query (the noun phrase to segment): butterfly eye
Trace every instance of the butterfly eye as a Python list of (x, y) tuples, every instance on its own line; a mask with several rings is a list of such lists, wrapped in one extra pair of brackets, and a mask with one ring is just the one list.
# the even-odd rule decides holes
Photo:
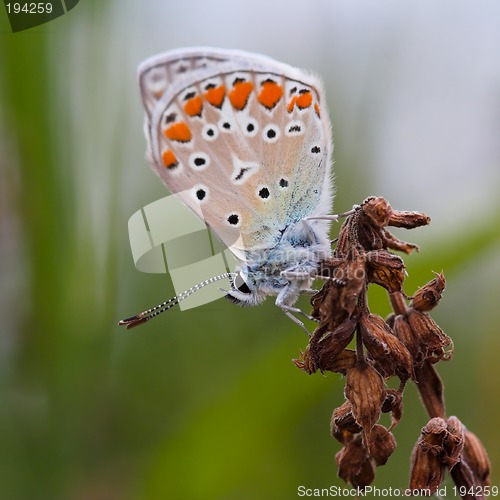
[(239, 291), (246, 294), (250, 294), (251, 292), (250, 288), (248, 286), (244, 281), (238, 288)]
[(234, 284), (235, 289), (245, 294), (251, 294), (251, 291), (249, 287), (242, 276), (241, 273), (237, 273), (239, 274), (235, 277)]

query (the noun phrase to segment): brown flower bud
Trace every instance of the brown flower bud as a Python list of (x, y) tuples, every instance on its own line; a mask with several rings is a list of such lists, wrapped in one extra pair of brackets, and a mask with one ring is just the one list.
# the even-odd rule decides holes
[(360, 218), (357, 225), (357, 237), (360, 247), (365, 251), (375, 251), (384, 249), (383, 229), (380, 228), (373, 224), (372, 220), (365, 216)]
[(403, 378), (414, 378), (412, 358), (405, 346), (398, 340), (384, 320), (379, 316), (371, 314), (363, 314), (360, 319), (359, 326), (362, 333), (363, 342), (373, 359), (377, 361), (388, 377), (397, 372)]
[(344, 263), (345, 259), (333, 257), (320, 262), (318, 270), (318, 275), (322, 276), (326, 278), (333, 278), (334, 276), (335, 270), (339, 267)]
[(409, 254), (413, 252), (414, 250), (418, 251), (419, 249), (418, 245), (402, 241), (397, 238), (391, 233), (385, 229), (381, 229), (381, 235), (384, 248), (388, 248), (399, 251)]
[(367, 270), (369, 282), (383, 287), (391, 293), (396, 292), (400, 292), (405, 278), (405, 267), (402, 259), (398, 256), (391, 253), (386, 250), (371, 251), (366, 253)]
[(311, 316), (316, 320), (320, 320), (322, 316), (320, 310), (321, 306), (326, 300), (330, 292), (330, 288), (334, 286), (332, 281), (328, 280), (323, 283), (322, 288), (313, 295), (310, 300), (310, 303), (313, 308), (311, 312)]
[(343, 269), (344, 275), (341, 275), (340, 268), (337, 272), (338, 279), (343, 281), (345, 284), (341, 291), (341, 307), (350, 315), (353, 313), (357, 304), (360, 292), (364, 289), (366, 280), (365, 258), (361, 254), (350, 260), (347, 261), (347, 265)]
[(348, 369), (353, 368), (356, 364), (357, 359), (355, 351), (347, 349), (345, 349), (333, 360), (330, 366), (330, 371), (341, 374), (345, 375)]
[(446, 281), (443, 273), (435, 273), (436, 277), (416, 292), (410, 306), (419, 311), (427, 312), (433, 309), (439, 302), (446, 285)]
[(427, 225), (430, 223), (431, 219), (424, 214), (417, 212), (401, 211), (393, 210), (390, 218), (388, 222), (388, 226), (398, 227), (407, 229), (411, 229)]
[(412, 454), (410, 480), (409, 488), (412, 490), (420, 490), (421, 494), (434, 494), (442, 482), (444, 473), (444, 466), (441, 460), (440, 455), (443, 449), (443, 441), (447, 432), (447, 425), (445, 420), (440, 418), (432, 418), (423, 429), (420, 437), (416, 444)]
[(451, 470), (461, 459), (461, 454), (464, 447), (464, 426), (456, 416), (450, 416), (447, 421), (447, 429), (448, 433), (444, 443), (444, 448), (443, 461)]
[(412, 453), (411, 463), (411, 467), (409, 487), (412, 490), (420, 490), (422, 495), (433, 495), (439, 487), (443, 480), (444, 474), (444, 467), (439, 458), (429, 450), (422, 448), (418, 442)]
[(370, 197), (363, 201), (362, 210), (370, 219), (377, 227), (386, 227), (394, 211), (388, 201), (381, 197)]
[(348, 318), (339, 325), (333, 332), (329, 332), (317, 339), (316, 332), (311, 339), (310, 346), (311, 356), (314, 366), (321, 371), (331, 371), (333, 365), (337, 357), (347, 346), (351, 342), (353, 338), (357, 323), (357, 318)]
[(447, 433), (447, 422), (443, 418), (439, 417), (431, 418), (428, 423), (422, 428), (421, 435), (423, 440), (429, 447), (433, 448), (436, 453), (441, 452), (443, 445), (443, 441)]
[(366, 445), (369, 446), (369, 435), (372, 428), (379, 419), (381, 412), (381, 408), (385, 398), (384, 382), (382, 376), (371, 366), (365, 361), (361, 361), (353, 368), (347, 370), (345, 391), (345, 396), (350, 402), (352, 406), (352, 413), (357, 423), (362, 427)]
[(332, 437), (344, 444), (351, 440), (353, 436), (361, 431), (361, 427), (356, 422), (352, 413), (352, 404), (347, 400), (343, 405), (335, 409), (332, 415), (331, 424), (330, 428)]
[(424, 312), (418, 311), (410, 307), (406, 314), (407, 320), (411, 328), (422, 348), (426, 350), (426, 358), (434, 358), (434, 363), (443, 358), (447, 360), (451, 359), (453, 352), (453, 348), (447, 353), (443, 350), (452, 345), (452, 341), (442, 330), (428, 314)]
[[(312, 316), (320, 321), (320, 326), (325, 326), (327, 331), (332, 331), (344, 321), (350, 314), (346, 309), (345, 302), (346, 289), (348, 284), (346, 280), (349, 275), (348, 267), (350, 266), (344, 261), (342, 265), (335, 269), (333, 278), (325, 282), (321, 290), (311, 298), (311, 303), (313, 307)], [(352, 304), (348, 309), (353, 310)], [(354, 298), (358, 297), (355, 293)]]
[(359, 472), (351, 478), (351, 484), (356, 488), (364, 489), (364, 488), (372, 483), (375, 477), (375, 466), (372, 459), (366, 459), (361, 465)]
[(369, 451), (371, 458), (373, 458), (377, 466), (381, 466), (386, 464), (390, 456), (394, 451), (396, 447), (396, 441), (392, 433), (382, 425), (376, 424), (371, 431)]
[(358, 435), (344, 446), (335, 456), (338, 467), (338, 475), (345, 481), (353, 486), (362, 488), (368, 486), (374, 480), (375, 474), (375, 468), (372, 460), (368, 457), (368, 453), (362, 443), (361, 436)]
[(405, 346), (408, 350), (413, 360), (414, 366), (421, 366), (425, 358), (419, 342), (405, 318), (401, 315), (397, 315), (394, 319), (393, 330), (394, 334)]

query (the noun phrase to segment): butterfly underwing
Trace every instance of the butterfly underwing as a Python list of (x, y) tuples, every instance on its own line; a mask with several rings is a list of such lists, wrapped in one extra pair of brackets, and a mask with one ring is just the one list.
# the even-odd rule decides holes
[[(238, 263), (227, 298), (241, 306), (261, 303), (269, 295), (277, 295), (276, 304), (301, 325), (291, 313), (302, 312), (293, 306), (302, 291), (309, 289), (320, 261), (330, 256), (329, 221), (316, 219), (331, 213), (333, 193), (331, 128), (322, 84), (318, 77), (265, 56), (241, 51), (207, 48), (187, 48), (164, 53), (144, 61), (138, 68), (140, 90), (145, 112), (144, 129), (147, 141), (147, 157), (153, 168), (171, 193), (178, 197), (190, 210), (204, 221), (234, 255)], [(147, 320), (173, 305), (174, 299), (119, 323), (134, 326)]]

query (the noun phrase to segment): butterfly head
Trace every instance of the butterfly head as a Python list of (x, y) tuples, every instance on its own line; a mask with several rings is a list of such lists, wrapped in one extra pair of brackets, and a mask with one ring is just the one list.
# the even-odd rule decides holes
[(256, 283), (246, 274), (242, 271), (239, 271), (235, 276), (232, 282), (232, 288), (224, 297), (233, 303), (244, 307), (249, 306), (257, 305), (264, 301), (266, 295)]

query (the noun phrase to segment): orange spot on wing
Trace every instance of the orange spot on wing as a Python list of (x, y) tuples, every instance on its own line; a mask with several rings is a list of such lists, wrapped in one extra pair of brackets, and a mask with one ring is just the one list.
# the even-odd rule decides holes
[(186, 114), (192, 117), (195, 116), (201, 116), (202, 109), (203, 105), (201, 96), (195, 96), (187, 101), (184, 106), (184, 110)]
[(296, 102), (297, 106), (301, 109), (304, 109), (312, 105), (312, 96), (311, 92), (305, 92), (296, 97)]
[(174, 153), (170, 150), (165, 150), (162, 155), (162, 159), (164, 166), (168, 169), (176, 167), (178, 163), (177, 159)]
[(175, 122), (164, 131), (165, 136), (169, 139), (180, 142), (189, 142), (192, 136), (191, 131), (185, 122)]
[(204, 94), (204, 98), (212, 105), (218, 108), (221, 108), (225, 95), (226, 89), (225, 91), (225, 86), (221, 85), (221, 86), (208, 89)]
[(234, 108), (238, 110), (241, 110), (245, 108), (247, 104), (249, 96), (253, 89), (253, 82), (239, 81), (236, 82), (228, 96), (231, 103)]
[(318, 106), (318, 103), (315, 103), (314, 108), (317, 115), (319, 117), (321, 116), (319, 104)]
[(283, 94), (283, 88), (275, 82), (266, 81), (262, 84), (262, 88), (260, 93), (258, 97), (258, 101), (268, 109), (273, 109), (281, 98)]
[(297, 96), (294, 96), (290, 101), (287, 107), (287, 112), (292, 112), (296, 104), (299, 109), (304, 109), (312, 105), (312, 96), (311, 92), (307, 91)]

